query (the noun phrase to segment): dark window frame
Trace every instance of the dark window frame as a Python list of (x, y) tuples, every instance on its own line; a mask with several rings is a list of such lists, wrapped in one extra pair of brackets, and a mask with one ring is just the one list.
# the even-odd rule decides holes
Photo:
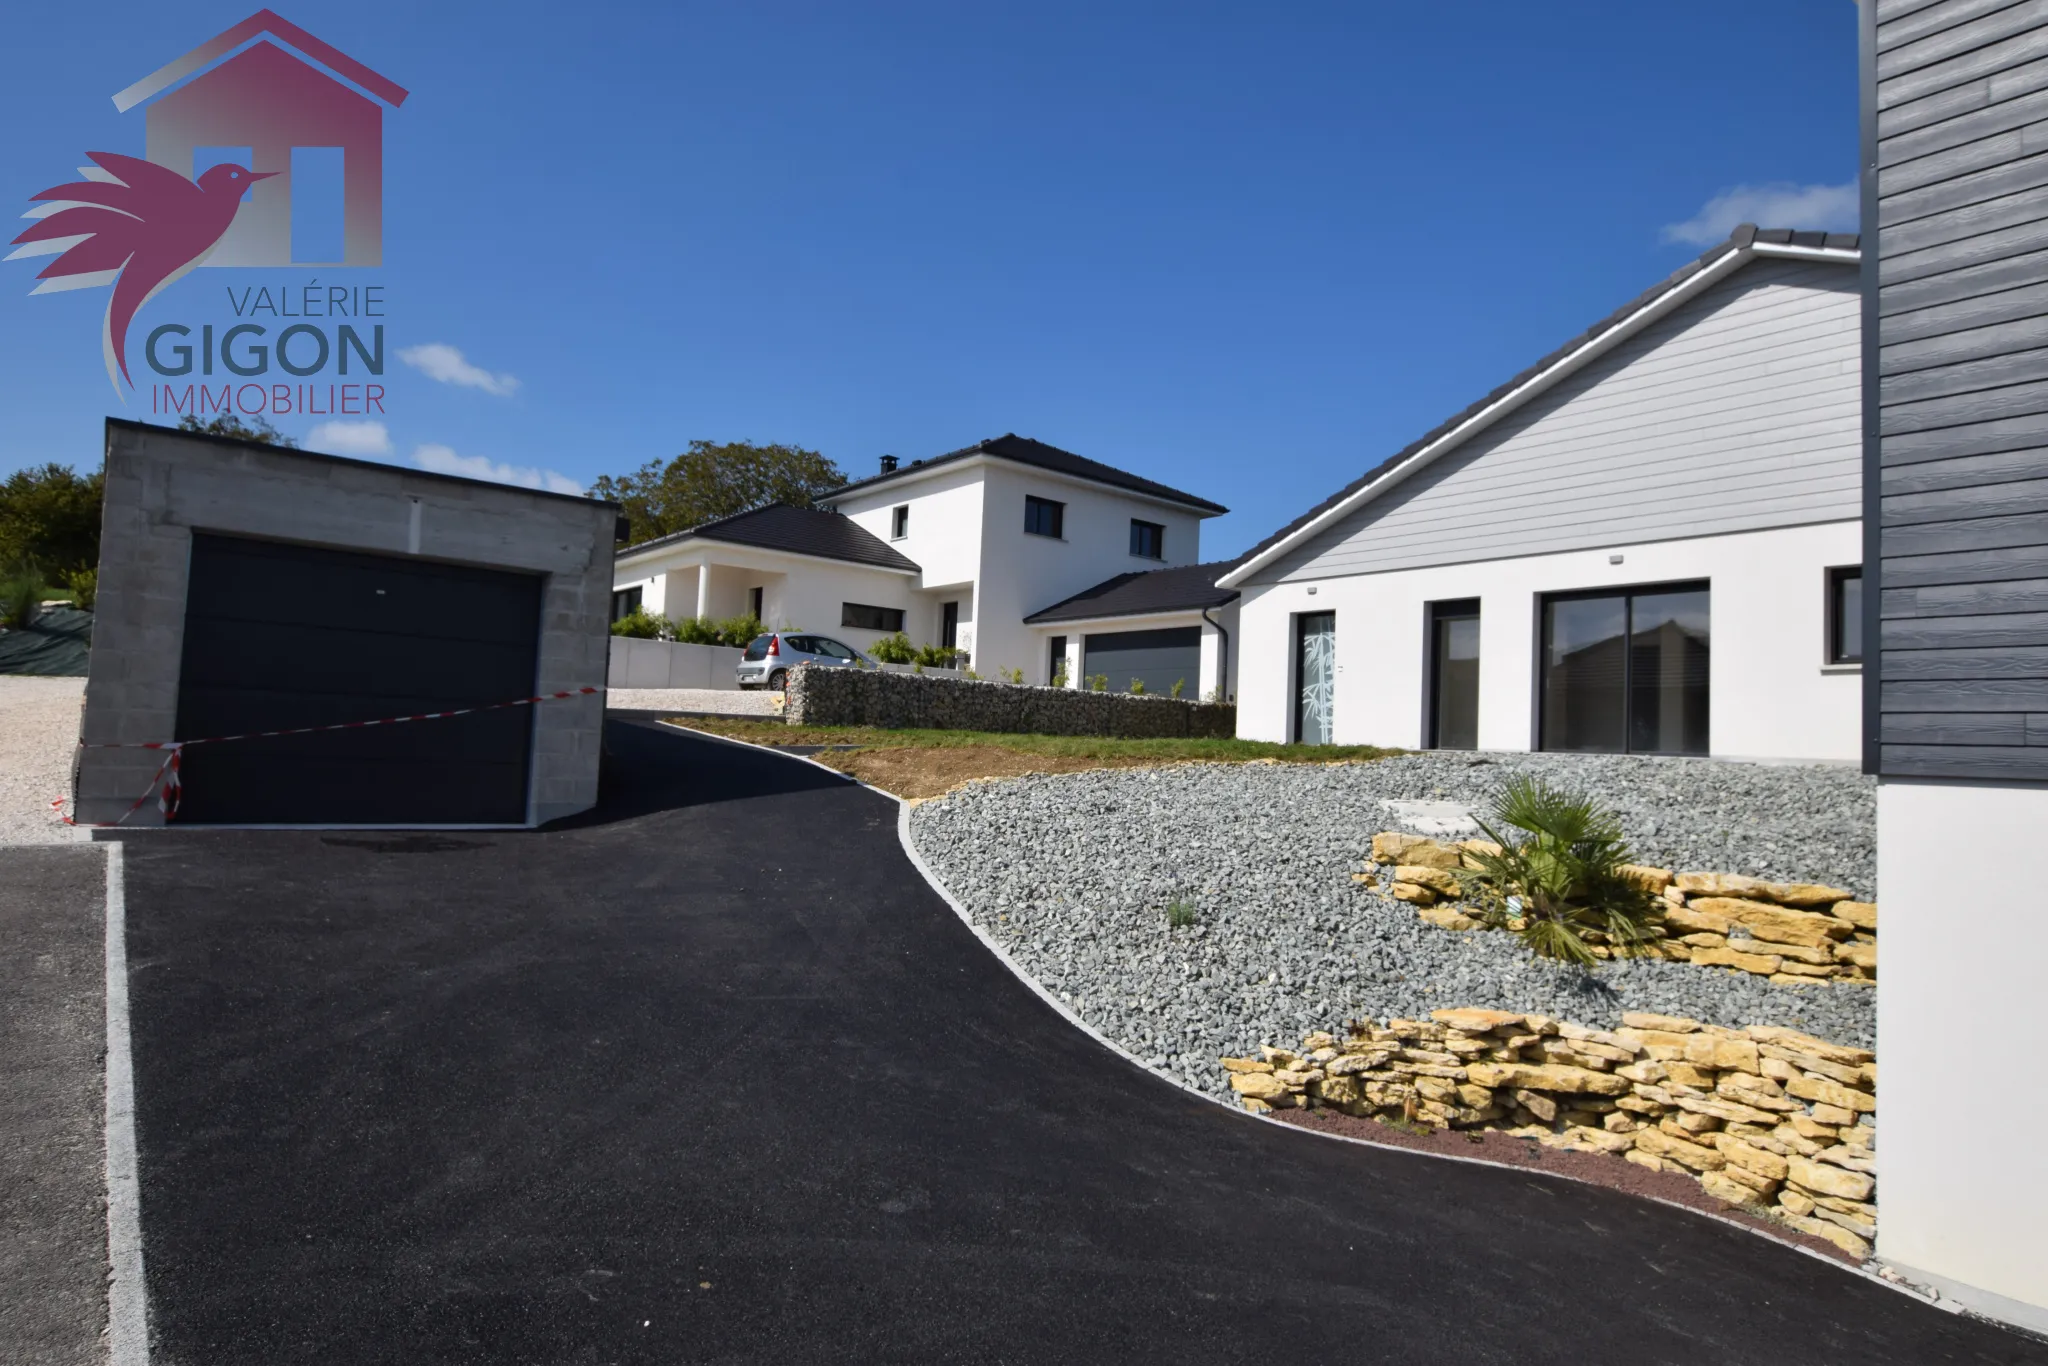
[(901, 540), (907, 538), (910, 516), (910, 504), (895, 505), (891, 511), (891, 540)]
[[(1639, 750), (1632, 747), (1633, 716), (1630, 711), (1633, 685), (1633, 638), (1635, 634), (1635, 598), (1689, 592), (1708, 594), (1709, 647), (1711, 651), (1712, 590), (1710, 578), (1617, 585), (1535, 594), (1536, 620), (1535, 644), (1536, 744), (1537, 752), (1638, 754), (1683, 757), (1711, 757), (1712, 690), (1710, 681), (1707, 697), (1709, 746), (1696, 755), (1689, 751)], [(1619, 688), (1623, 706), (1621, 725), (1622, 747), (1617, 750), (1552, 750), (1546, 729), (1547, 691), (1549, 684), (1548, 665), (1551, 631), (1550, 606), (1554, 603), (1619, 598), (1623, 601), (1622, 661), (1624, 670)]]
[[(1863, 565), (1831, 566), (1825, 571), (1825, 645), (1824, 662), (1827, 667), (1862, 668), (1866, 657), (1867, 643), (1860, 639), (1864, 628), (1861, 597), (1865, 578)], [(1854, 581), (1858, 586), (1858, 603), (1853, 610), (1847, 607), (1843, 590), (1844, 584)], [(1856, 654), (1847, 654), (1846, 639), (1852, 627), (1859, 638)]]
[[(1164, 524), (1155, 523), (1132, 517), (1130, 521), (1130, 554), (1134, 557), (1158, 561), (1164, 561)], [(1153, 547), (1149, 551), (1143, 548), (1148, 539)]]
[(612, 594), (611, 621), (617, 622), (639, 610), (643, 603), (644, 585), (638, 585), (625, 589), (615, 589)]
[[(848, 602), (842, 602), (841, 627), (846, 628), (878, 631), (887, 634), (903, 631), (906, 615), (905, 609)], [(867, 614), (867, 619), (855, 619), (861, 614)]]
[[(1482, 617), (1481, 600), (1477, 598), (1432, 601), (1426, 604), (1424, 649), (1425, 653), (1424, 734), (1426, 747), (1433, 750), (1443, 748), (1441, 741), (1442, 722), (1439, 672), (1441, 667), (1440, 634), (1449, 622), (1464, 620), (1480, 621)], [(1476, 717), (1473, 750), (1477, 750)]]
[(749, 589), (749, 611), (757, 621), (765, 618), (765, 586), (754, 586)]
[[(1065, 634), (1049, 636), (1048, 667), (1047, 683), (1050, 687), (1054, 678), (1066, 669), (1068, 638)], [(1069, 684), (1075, 680), (1069, 679)]]
[[(1026, 534), (1064, 541), (1064, 502), (1040, 497), (1036, 495), (1026, 495), (1024, 529)], [(1050, 529), (1045, 528), (1048, 521)]]

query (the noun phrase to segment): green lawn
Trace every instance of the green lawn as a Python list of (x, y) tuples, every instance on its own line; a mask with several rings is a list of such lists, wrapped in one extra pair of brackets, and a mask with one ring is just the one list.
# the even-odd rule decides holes
[(680, 719), (688, 727), (768, 746), (856, 745), (875, 748), (923, 748), (940, 749), (993, 748), (1079, 760), (1168, 762), (1194, 760), (1241, 762), (1257, 760), (1315, 763), (1376, 760), (1402, 752), (1373, 746), (1312, 746), (1227, 739), (1148, 739), (858, 727), (801, 727), (779, 722), (693, 717)]

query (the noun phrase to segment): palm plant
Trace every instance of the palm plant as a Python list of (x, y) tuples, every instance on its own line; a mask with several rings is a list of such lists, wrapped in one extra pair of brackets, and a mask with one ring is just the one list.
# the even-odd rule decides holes
[[(1592, 967), (1599, 961), (1595, 944), (1623, 954), (1636, 952), (1660, 937), (1658, 900), (1621, 871), (1632, 860), (1616, 815), (1583, 794), (1551, 788), (1539, 779), (1512, 779), (1491, 810), (1493, 824), (1478, 822), (1500, 852), (1468, 847), (1459, 876), (1483, 923), (1515, 932), (1536, 955)], [(1522, 832), (1522, 839), (1509, 839), (1496, 826)]]

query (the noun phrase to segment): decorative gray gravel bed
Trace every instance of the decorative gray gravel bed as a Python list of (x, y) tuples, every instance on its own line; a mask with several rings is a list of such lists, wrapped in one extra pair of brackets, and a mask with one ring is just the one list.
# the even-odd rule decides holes
[[(910, 833), (920, 853), (978, 923), (1043, 984), (1092, 1025), (1139, 1056), (1220, 1097), (1229, 1091), (1216, 1061), (1356, 1018), (1411, 1017), (1452, 1005), (1540, 1012), (1598, 1027), (1614, 1027), (1625, 1009), (1674, 1014), (1732, 1026), (1777, 1023), (1858, 1047), (1873, 1044), (1875, 988), (1849, 985), (1777, 986), (1749, 974), (1662, 961), (1611, 962), (1590, 973), (1533, 958), (1512, 935), (1442, 931), (1353, 882), (1376, 831), (1405, 828), (1383, 804), (1390, 799), (1439, 799), (1485, 805), (1511, 774), (1528, 772), (1588, 790), (1617, 811), (1640, 861), (1673, 868), (1828, 883), (1874, 899), (1874, 782), (1851, 769), (1611, 756), (1434, 753), (1345, 765), (1206, 765), (1103, 771), (979, 783), (913, 810)], [(1191, 927), (1170, 928), (1167, 907), (1178, 900), (1195, 911)]]

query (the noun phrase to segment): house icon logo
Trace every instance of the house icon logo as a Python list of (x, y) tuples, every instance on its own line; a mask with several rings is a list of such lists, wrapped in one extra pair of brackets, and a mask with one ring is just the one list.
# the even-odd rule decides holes
[[(90, 151), (79, 180), (42, 191), (7, 259), (52, 256), (31, 293), (111, 286), (102, 337), (104, 361), (117, 393), (134, 385), (127, 353), (129, 327), (148, 301), (198, 267), (377, 267), (383, 263), (383, 117), (407, 98), (407, 90), (265, 8), (113, 96), (117, 110), (145, 109), (146, 157)], [(267, 329), (253, 323), (222, 334), (220, 365), (239, 378), (267, 373), (272, 360), (295, 378), (312, 377), (356, 335), (345, 325), (330, 338), (309, 323), (285, 329), (320, 358), (309, 364), (291, 359), (283, 336), (240, 359), (226, 353), (235, 336), (262, 337)], [(267, 312), (271, 317), (377, 316), (378, 286), (329, 286), (320, 294), (306, 282), (294, 307), (285, 291), (245, 289), (234, 314)], [(237, 388), (239, 407), (261, 399), (273, 411), (314, 401), (286, 386)], [(202, 328), (200, 379), (216, 375), (213, 328)], [(148, 361), (158, 375), (190, 375), (190, 362), (160, 363), (151, 338)], [(382, 375), (382, 325), (378, 325), (370, 369)], [(193, 328), (170, 323), (156, 331), (190, 337)], [(204, 394), (218, 412), (228, 401), (224, 391)]]
[(214, 165), (232, 164), (269, 177), (245, 190), (241, 208), (203, 265), (237, 267), (313, 265), (373, 268), (382, 264), (383, 115), (406, 100), (407, 90), (265, 8), (113, 96), (121, 112), (145, 107), (146, 160), (196, 182)]

